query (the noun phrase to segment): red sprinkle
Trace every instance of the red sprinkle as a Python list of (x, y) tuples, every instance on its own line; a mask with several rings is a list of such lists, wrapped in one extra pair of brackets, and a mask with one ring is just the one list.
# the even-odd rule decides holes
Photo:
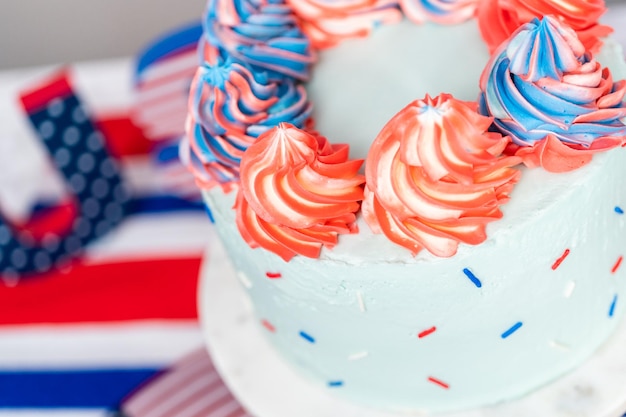
[(271, 323), (264, 319), (262, 321), (261, 319), (261, 324), (269, 331), (273, 333), (277, 330), (276, 329)]
[(552, 266), (552, 270), (556, 270), (568, 255), (569, 255), (570, 251), (569, 249), (566, 249), (562, 255), (556, 260)]
[(427, 336), (431, 334), (436, 331), (436, 327), (434, 326), (430, 328), (421, 332), (418, 334), (418, 338), (422, 338)]
[(282, 277), (281, 273), (270, 272), (266, 272), (266, 276), (270, 279), (278, 279)]
[(441, 387), (445, 389), (449, 389), (449, 385), (446, 383), (433, 377), (428, 377), (428, 381), (440, 386)]
[(615, 273), (619, 268), (623, 260), (623, 256), (620, 256), (617, 260), (612, 269), (611, 268), (611, 273)]

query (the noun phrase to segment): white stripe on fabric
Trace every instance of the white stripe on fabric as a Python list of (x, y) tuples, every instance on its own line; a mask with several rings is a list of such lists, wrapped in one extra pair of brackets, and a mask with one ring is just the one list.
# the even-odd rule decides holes
[(174, 58), (170, 58), (160, 63), (151, 66), (140, 73), (137, 81), (139, 85), (151, 82), (156, 79), (162, 78), (190, 68), (196, 68), (199, 62), (198, 55), (195, 50), (191, 50), (188, 52), (182, 53)]
[(188, 320), (172, 321), (172, 320), (120, 323), (77, 324), (59, 325), (37, 325), (3, 326), (0, 332), (0, 370), (61, 369), (132, 367), (161, 367), (170, 365), (185, 355), (203, 345), (200, 329), (196, 321)]
[(186, 211), (177, 213), (170, 212), (164, 213), (145, 214), (140, 216), (131, 216), (104, 237), (95, 242), (88, 247), (84, 257), (85, 264), (105, 262), (116, 259), (122, 259), (126, 260), (137, 259), (149, 260), (158, 257), (178, 257), (201, 256), (214, 234), (210, 227), (210, 222), (206, 213), (202, 211), (190, 212)]

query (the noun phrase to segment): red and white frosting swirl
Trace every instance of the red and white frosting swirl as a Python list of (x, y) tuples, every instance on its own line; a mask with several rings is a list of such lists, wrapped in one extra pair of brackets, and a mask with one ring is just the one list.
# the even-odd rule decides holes
[(585, 48), (594, 53), (598, 52), (602, 44), (600, 38), (609, 35), (613, 31), (610, 27), (599, 23), (599, 18), (606, 12), (605, 0), (485, 0), (478, 3), (477, 15), (480, 31), (491, 52), (512, 35), (520, 25), (531, 21), (536, 18), (540, 19), (546, 15), (552, 15), (576, 31)]
[(454, 255), (460, 242), (475, 245), (486, 240), (485, 228), (488, 223), (503, 216), (498, 207), (507, 201), (509, 193), (520, 176), (520, 171), (510, 168), (520, 162), (520, 158), (500, 156), (510, 139), (487, 131), (493, 119), (477, 114), (475, 103), (462, 102), (445, 93), (433, 99), (429, 97), (411, 103), (392, 118), (376, 138), (366, 160), (366, 186), (363, 213), (366, 221), (375, 233), (383, 233), (392, 241), (407, 248), (415, 255), (424, 248), (436, 256), (447, 257)]
[(396, 1), (390, 0), (286, 0), (301, 21), (302, 30), (308, 37), (315, 48), (325, 48), (333, 46), (347, 38), (367, 36), (373, 28), (381, 24), (396, 23), (403, 17), (396, 6)]
[(453, 24), (462, 22), (471, 18), (474, 14), (479, 0), (399, 0), (399, 4), (406, 17), (417, 23), (422, 23), (427, 21), (431, 21), (443, 24)]
[(297, 254), (314, 258), (319, 256), (322, 247), (334, 247), (340, 234), (357, 232), (355, 221), (363, 195), (364, 177), (358, 173), (363, 160), (348, 160), (348, 145), (332, 145), (323, 137), (312, 134), (286, 123), (280, 125), (261, 135), (256, 142), (247, 149), (241, 161), (241, 180), (235, 208), (237, 212), (237, 226), (245, 241), (252, 247), (262, 247), (275, 253), (287, 261)]

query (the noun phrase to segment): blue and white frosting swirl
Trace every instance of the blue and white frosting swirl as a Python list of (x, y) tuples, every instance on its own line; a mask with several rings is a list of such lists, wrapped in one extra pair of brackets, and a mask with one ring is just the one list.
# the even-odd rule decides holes
[(515, 143), (521, 146), (528, 146), (551, 135), (565, 143), (586, 148), (598, 139), (626, 136), (626, 127), (620, 119), (626, 117), (626, 106), (622, 100), (626, 91), (626, 81), (614, 83), (610, 71), (604, 68), (587, 52), (574, 31), (554, 18), (547, 16), (540, 21), (536, 19), (520, 27), (510, 40), (497, 50), (482, 74), (480, 84), (482, 93), (480, 99), (481, 113), (494, 117), (494, 125), (503, 133), (510, 136)]
[(286, 122), (302, 128), (311, 116), (312, 106), (307, 97), (305, 88), (297, 81), (288, 77), (278, 82), (268, 80), (266, 73), (254, 71), (246, 64), (234, 62), (230, 59), (218, 59), (216, 65), (199, 67), (192, 83), (189, 105), (189, 117), (187, 129), (187, 145), (194, 158), (187, 158), (204, 165), (212, 180), (205, 182), (214, 185), (238, 180), (239, 164), (243, 153), (256, 139), (259, 135), (282, 122)]
[(209, 0), (204, 20), (204, 34), (211, 44), (224, 50), (234, 59), (268, 72), (270, 78), (275, 79), (286, 76), (302, 80), (308, 79), (310, 66), (315, 59), (309, 40), (301, 31), (291, 8), (282, 0)]

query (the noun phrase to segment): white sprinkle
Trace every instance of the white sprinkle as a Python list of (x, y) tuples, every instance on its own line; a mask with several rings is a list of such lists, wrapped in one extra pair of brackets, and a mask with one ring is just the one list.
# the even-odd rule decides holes
[(361, 291), (357, 291), (356, 294), (360, 311), (364, 313), (365, 312), (367, 311)]
[(350, 361), (354, 361), (359, 360), (366, 358), (369, 354), (367, 351), (363, 351), (361, 352), (355, 353), (348, 356), (348, 360)]
[(564, 344), (554, 340), (553, 340), (549, 342), (550, 347), (564, 351), (569, 351), (570, 349), (570, 347)]
[(575, 288), (576, 284), (574, 281), (569, 281), (566, 286), (564, 292), (564, 297), (566, 298), (570, 298)]
[(243, 286), (247, 289), (248, 289), (252, 288), (253, 284), (252, 283), (246, 274), (242, 271), (238, 271), (237, 274), (238, 277)]

